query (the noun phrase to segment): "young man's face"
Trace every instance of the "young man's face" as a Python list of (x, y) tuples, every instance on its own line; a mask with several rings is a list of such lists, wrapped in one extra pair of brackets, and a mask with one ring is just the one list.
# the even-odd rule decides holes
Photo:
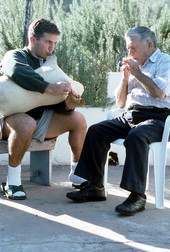
[(126, 40), (126, 45), (128, 52), (128, 56), (129, 56), (136, 60), (141, 65), (143, 65), (145, 62), (150, 56), (153, 51), (153, 44), (151, 42), (141, 41), (141, 39), (139, 37), (135, 36), (131, 37), (127, 37)]
[(31, 43), (31, 51), (33, 55), (37, 57), (42, 59), (46, 59), (51, 55), (55, 48), (57, 42), (58, 36), (59, 35), (48, 33), (44, 33), (43, 37), (42, 37), (38, 40), (34, 37), (32, 38)]

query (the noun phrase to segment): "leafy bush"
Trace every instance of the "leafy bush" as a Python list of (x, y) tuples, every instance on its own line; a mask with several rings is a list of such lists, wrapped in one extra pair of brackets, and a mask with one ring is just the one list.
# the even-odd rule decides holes
[[(6, 51), (9, 50), (23, 47), (24, 26), (25, 18), (25, 12), (26, 0), (19, 0), (15, 1), (11, 0), (2, 0), (4, 1), (0, 1), (0, 20), (1, 18), (0, 27), (1, 32), (0, 37), (0, 58), (1, 60), (3, 56)], [(32, 22), (35, 18), (39, 18), (43, 17), (45, 18), (49, 18), (49, 8), (50, 4), (49, 0), (41, 0), (39, 1), (31, 0), (31, 17), (30, 22)]]
[(0, 27), (1, 32), (0, 35), (0, 54), (1, 60), (3, 55), (7, 50), (8, 50), (22, 47), (22, 41), (24, 25), (23, 21), (24, 19), (24, 13), (25, 9), (22, 7), (24, 3), (24, 7), (26, 2), (22, 0), (18, 0), (14, 2), (13, 0), (5, 0), (0, 2), (0, 20), (1, 18)]
[(99, 6), (94, 2), (87, 0), (83, 0), (80, 6), (75, 0), (70, 7), (70, 12), (66, 14), (62, 17), (63, 12), (61, 7), (59, 10), (59, 14), (61, 22), (61, 30), (62, 32), (61, 37), (56, 49), (56, 53), (58, 56), (59, 65), (70, 75), (84, 84), (85, 88), (84, 98), (86, 99), (87, 104), (95, 106), (103, 106), (106, 102), (107, 80), (107, 72), (113, 70), (113, 66), (117, 64), (118, 53), (113, 51), (114, 44), (117, 39), (116, 35), (114, 32), (114, 21), (113, 14), (108, 5), (104, 4)]

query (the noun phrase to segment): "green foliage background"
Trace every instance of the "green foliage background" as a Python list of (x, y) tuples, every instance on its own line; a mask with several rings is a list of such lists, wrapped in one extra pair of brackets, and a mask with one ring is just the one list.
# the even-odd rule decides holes
[[(119, 71), (118, 65), (118, 61), (127, 54), (124, 39), (124, 34), (128, 28), (140, 25), (148, 26), (155, 31), (157, 38), (158, 46), (161, 50), (170, 54), (170, 24), (169, 5), (167, 0), (142, 0), (138, 1), (132, 0), (95, 1), (91, 0), (83, 0), (81, 1), (73, 0), (69, 7), (69, 11), (65, 11), (65, 6), (64, 1), (38, 0), (31, 0), (31, 15), (30, 22), (36, 18), (44, 18), (53, 19), (59, 26), (61, 33), (55, 52), (58, 58), (58, 62), (61, 68), (70, 76), (84, 84), (85, 88), (84, 97), (87, 105), (94, 106), (106, 106), (108, 103), (107, 98), (107, 74), (111, 71)], [(0, 27), (0, 60), (8, 49), (23, 48), (23, 37), (25, 13), (25, 6), (26, 0), (0, 0), (0, 16), (1, 20)]]

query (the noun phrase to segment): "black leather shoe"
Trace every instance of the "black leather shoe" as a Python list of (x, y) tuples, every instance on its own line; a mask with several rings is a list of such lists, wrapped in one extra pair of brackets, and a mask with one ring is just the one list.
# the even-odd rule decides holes
[(96, 201), (102, 201), (106, 200), (104, 187), (100, 188), (97, 188), (92, 182), (88, 181), (85, 182), (81, 184), (81, 189), (78, 191), (70, 192), (66, 194), (66, 197), (74, 201), (79, 202)]
[(145, 198), (144, 198), (137, 194), (131, 193), (127, 199), (121, 204), (117, 206), (116, 205), (115, 211), (121, 214), (126, 215), (132, 215), (138, 212), (145, 210), (146, 198), (146, 195), (145, 197)]

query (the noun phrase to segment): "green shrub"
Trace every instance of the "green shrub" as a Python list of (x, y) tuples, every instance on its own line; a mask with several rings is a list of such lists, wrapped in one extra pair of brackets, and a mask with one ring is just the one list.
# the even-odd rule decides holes
[[(24, 14), (25, 8), (24, 10), (25, 5), (25, 1), (23, 0), (19, 0), (15, 1), (11, 0), (4, 0), (0, 2), (0, 21), (1, 19), (0, 26), (0, 32), (1, 30), (0, 37), (0, 57), (2, 60), (2, 57), (7, 50), (10, 50), (15, 48), (19, 48), (23, 46), (22, 41), (24, 26)], [(23, 6), (24, 3), (24, 8)]]
[(113, 50), (114, 43), (117, 38), (114, 32), (114, 21), (113, 14), (108, 5), (105, 4), (97, 6), (95, 2), (87, 0), (83, 0), (80, 6), (75, 0), (70, 7), (70, 12), (62, 18), (62, 9), (59, 10), (60, 13), (61, 27), (62, 34), (55, 52), (58, 56), (59, 65), (70, 75), (81, 82), (85, 85), (85, 90), (84, 97), (87, 104), (95, 106), (104, 106), (106, 103), (107, 79), (107, 73), (113, 70), (115, 65), (117, 64), (118, 53)]
[[(24, 26), (25, 18), (25, 12), (26, 0), (16, 0), (18, 1), (10, 0), (2, 0), (4, 1), (0, 1), (0, 20), (1, 18), (0, 27), (1, 32), (0, 35), (0, 60), (1, 60), (5, 52), (12, 49), (21, 48), (23, 47)], [(31, 17), (30, 22), (32, 22), (35, 18), (39, 18), (43, 17), (45, 18), (49, 18), (49, 13), (50, 4), (49, 0), (42, 0), (38, 1), (34, 0), (31, 0)]]

